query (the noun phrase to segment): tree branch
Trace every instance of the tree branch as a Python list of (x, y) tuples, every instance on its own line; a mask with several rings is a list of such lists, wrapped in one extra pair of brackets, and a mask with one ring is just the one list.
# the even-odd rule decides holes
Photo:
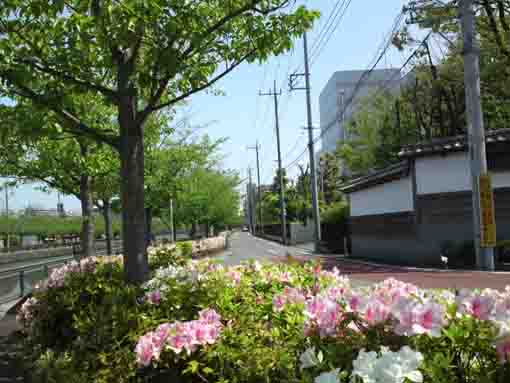
[(488, 0), (482, 0), (482, 4), (487, 14), (488, 19), (490, 28), (494, 35), (497, 45), (505, 56), (509, 57), (509, 52), (503, 42), (502, 37), (497, 24), (494, 14), (492, 6)]
[(150, 112), (156, 111), (176, 103), (190, 96), (211, 86), (224, 77), (236, 68), (255, 52), (255, 48), (246, 54), (238, 61), (229, 67), (224, 71), (206, 83), (183, 94), (170, 100), (170, 101), (155, 106), (149, 109), (149, 113)]
[(46, 64), (43, 66), (37, 63), (32, 60), (23, 59), (18, 61), (21, 63), (28, 64), (37, 70), (51, 75), (55, 77), (60, 78), (73, 83), (76, 85), (85, 87), (90, 90), (94, 90), (100, 92), (116, 105), (118, 102), (118, 97), (115, 91), (113, 90), (91, 82), (81, 80), (74, 77), (66, 73), (60, 72), (56, 70), (51, 68)]
[(29, 88), (16, 82), (8, 72), (0, 72), (0, 78), (3, 78), (9, 82), (13, 86), (18, 88), (21, 92), (16, 93), (22, 97), (27, 98), (36, 104), (46, 107), (69, 122), (72, 127), (68, 132), (91, 138), (97, 141), (106, 143), (119, 151), (119, 141), (118, 137), (112, 137), (104, 134), (84, 124), (80, 119), (64, 108), (57, 107), (54, 103), (46, 99)]
[(503, 29), (507, 34), (510, 33), (510, 28), (506, 19), (505, 5), (503, 1), (501, 0), (497, 0), (497, 5), (500, 23), (501, 24)]

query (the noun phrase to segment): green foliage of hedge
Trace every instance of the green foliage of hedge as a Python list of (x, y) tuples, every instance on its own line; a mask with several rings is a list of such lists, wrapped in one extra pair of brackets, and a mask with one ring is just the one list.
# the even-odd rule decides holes
[(325, 210), (321, 214), (321, 219), (322, 223), (331, 224), (341, 224), (345, 222), (349, 214), (349, 206), (344, 202), (336, 202), (326, 207)]
[[(4, 235), (8, 232), (14, 235), (22, 235), (20, 234), (43, 236), (78, 234), (81, 232), (82, 218), (79, 216), (61, 217), (43, 216), (33, 216), (27, 217), (23, 216), (11, 217), (8, 218), (4, 215), (0, 217), (0, 235)], [(105, 232), (103, 216), (99, 215), (95, 217), (95, 229), (96, 235), (100, 235)], [(153, 220), (153, 232), (157, 234), (168, 230), (162, 221), (157, 218)], [(112, 223), (113, 227), (113, 232), (117, 234), (121, 233), (121, 219), (115, 218)]]
[[(369, 288), (357, 289), (337, 273), (321, 271), (317, 264), (301, 266), (290, 259), (288, 265), (253, 264), (226, 269), (210, 260), (191, 261), (174, 247), (155, 249), (152, 267), (165, 265), (154, 272), (154, 278), (143, 286), (125, 285), (120, 261), (69, 265), (65, 273), (52, 274), (46, 288), (36, 292), (31, 306), (22, 308), (24, 328), (27, 333), (25, 352), (34, 365), (26, 368), (34, 373), (34, 383), (55, 382), (92, 383), (128, 382), (233, 383), (298, 382), (366, 383), (370, 382), (405, 383), (413, 382), (436, 383), (507, 382), (510, 377), (510, 363), (504, 360), (495, 346), (503, 340), (510, 349), (510, 335), (498, 335), (510, 318), (510, 311), (504, 304), (510, 296), (490, 291), (465, 293), (456, 298), (451, 292), (421, 290), (412, 285), (390, 280)], [(189, 352), (172, 350), (169, 343), (145, 364), (138, 359), (135, 347), (145, 337), (156, 343), (158, 325), (196, 320), (203, 309), (211, 309), (220, 315), (221, 334), (213, 342), (202, 344)], [(373, 379), (364, 381), (353, 376), (355, 371), (370, 370), (371, 365), (356, 366), (354, 362), (365, 351), (375, 351), (377, 356), (407, 349), (421, 357), (411, 380), (403, 378)], [(401, 361), (381, 366), (380, 374), (398, 375)], [(387, 310), (404, 313), (409, 302), (415, 312), (412, 320), (390, 315)], [(421, 324), (407, 328), (412, 334), (396, 331), (409, 320)], [(154, 291), (160, 294), (155, 302), (151, 296)], [(324, 374), (329, 374), (329, 379), (318, 379)], [(173, 337), (183, 333), (178, 332), (166, 336)], [(500, 313), (493, 318), (492, 311)], [(309, 356), (303, 359), (305, 349)]]

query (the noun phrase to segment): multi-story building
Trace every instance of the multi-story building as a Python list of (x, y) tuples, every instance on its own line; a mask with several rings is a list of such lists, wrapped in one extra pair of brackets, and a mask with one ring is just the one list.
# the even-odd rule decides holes
[(368, 96), (378, 88), (383, 87), (392, 91), (400, 87), (401, 78), (399, 69), (382, 69), (372, 71), (369, 75), (366, 71), (353, 70), (355, 71), (339, 71), (334, 73), (322, 91), (319, 98), (320, 114), (320, 123), (322, 138), (322, 152), (332, 152), (336, 150), (338, 141), (349, 139), (345, 128), (346, 124), (358, 109), (360, 105), (358, 101)]

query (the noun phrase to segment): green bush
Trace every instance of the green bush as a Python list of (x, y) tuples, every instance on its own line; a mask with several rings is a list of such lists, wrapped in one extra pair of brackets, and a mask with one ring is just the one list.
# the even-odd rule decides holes
[(156, 269), (170, 265), (175, 265), (182, 266), (190, 260), (192, 255), (192, 245), (190, 241), (178, 242), (174, 244), (171, 243), (160, 246), (148, 248), (149, 263), (152, 269)]
[[(34, 364), (31, 369), (40, 382), (60, 381), (108, 383), (112, 382), (253, 383), (265, 382), (338, 383), (395, 382), (458, 383), (510, 381), (510, 333), (508, 329), (510, 292), (481, 291), (464, 291), (457, 297), (450, 291), (428, 291), (391, 279), (367, 288), (351, 286), (349, 280), (335, 272), (322, 271), (319, 264), (301, 265), (290, 260), (288, 265), (252, 264), (227, 268), (208, 260), (194, 261), (176, 256), (175, 250), (160, 250), (159, 258), (168, 260), (166, 266), (153, 271), (153, 278), (143, 286), (125, 285), (121, 263), (106, 259), (100, 263), (87, 260), (58, 269), (22, 308), (19, 315), (27, 335), (26, 352)], [(370, 355), (371, 362), (361, 362), (362, 355)], [(203, 319), (204, 310), (215, 315)], [(355, 374), (368, 374), (365, 382)], [(197, 332), (190, 332), (190, 326), (199, 326)]]
[(321, 219), (322, 223), (329, 224), (344, 224), (349, 215), (349, 207), (346, 203), (342, 202), (338, 202), (326, 207), (321, 214)]

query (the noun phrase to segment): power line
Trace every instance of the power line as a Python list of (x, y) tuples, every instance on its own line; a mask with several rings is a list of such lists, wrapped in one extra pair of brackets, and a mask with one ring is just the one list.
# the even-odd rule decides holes
[[(402, 66), (400, 67), (398, 72), (394, 74), (391, 78), (386, 81), (382, 87), (380, 87), (374, 95), (374, 98), (378, 96), (379, 94), (385, 90), (389, 90), (388, 87), (395, 79), (397, 75), (401, 74), (402, 71), (411, 61), (419, 52), (419, 51), (423, 45), (429, 39), (433, 32), (429, 32), (428, 34), (421, 42), (418, 46), (411, 54), (406, 60)], [(409, 73), (409, 72), (400, 77), (399, 82)]]
[(352, 0), (346, 0), (342, 3), (343, 7), (339, 8), (337, 13), (333, 22), (335, 22), (333, 28), (330, 27), (334, 24), (331, 24), (330, 23), (329, 34), (324, 34), (322, 40), (322, 44), (320, 41), (315, 50), (311, 54), (311, 60), (310, 58), (311, 64), (309, 65), (313, 65), (322, 52), (329, 42), (334, 33), (337, 29), (342, 21), (348, 9), (352, 2)]
[(338, 14), (339, 10), (341, 10), (346, 1), (347, 0), (337, 0), (326, 21), (323, 25), (324, 25), (317, 36), (317, 37), (311, 45), (310, 49), (310, 53), (313, 55), (317, 48), (320, 44), (325, 34), (330, 27), (334, 21)]
[[(372, 64), (370, 68), (363, 73), (356, 84), (350, 97), (343, 107), (343, 109), (340, 115), (344, 114), (353, 102), (366, 78), (372, 73), (383, 58), (391, 45), (393, 36), (396, 31), (399, 27), (404, 18), (404, 12), (400, 12), (395, 19), (391, 29), (376, 52), (376, 54), (371, 61)], [(298, 163), (298, 161), (306, 154), (307, 148), (306, 146), (303, 151), (292, 161), (283, 168), (288, 169)], [(323, 130), (322, 130), (320, 135), (312, 141), (315, 145), (325, 134), (328, 131), (336, 125), (332, 124)]]

